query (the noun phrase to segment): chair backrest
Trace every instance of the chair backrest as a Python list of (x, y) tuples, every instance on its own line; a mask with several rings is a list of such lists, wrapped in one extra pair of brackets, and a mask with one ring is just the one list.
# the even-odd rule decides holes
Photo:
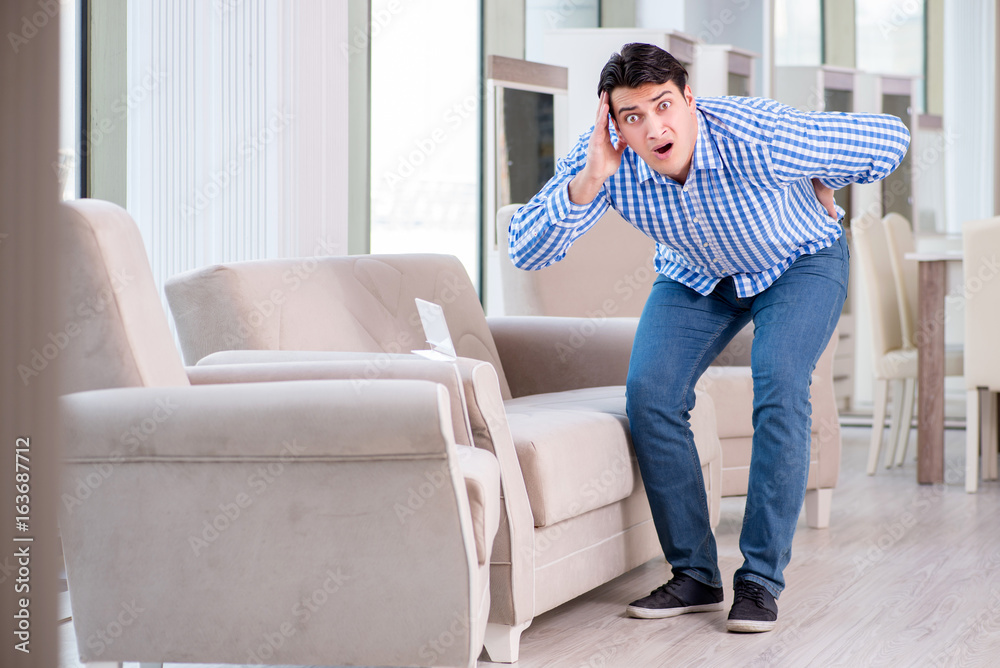
[(427, 347), (414, 298), (440, 303), (459, 356), (490, 362), (496, 370), (504, 398), (510, 398), (509, 388), (478, 295), (463, 265), (455, 256), (428, 254), (394, 254), (335, 257), (315, 257), (239, 262), (209, 266), (170, 277), (165, 288), (186, 363), (193, 364), (209, 354), (225, 350), (282, 350), (402, 353)]
[(60, 393), (98, 389), (144, 386), (176, 386), (189, 384), (158, 293), (138, 227), (127, 211), (111, 203), (90, 198), (65, 203), (59, 233), (58, 263), (62, 272), (59, 309), (64, 328), (52, 335), (50, 344), (60, 349)]
[(987, 387), (992, 391), (1000, 391), (1000, 284), (1000, 216), (990, 219), (966, 222), (963, 226), (963, 263), (966, 306), (965, 310), (964, 375), (967, 388)]
[(522, 204), (511, 204), (500, 209), (496, 221), (505, 314), (581, 317), (610, 316), (640, 316), (656, 275), (653, 262), (656, 249), (654, 241), (621, 218), (616, 211), (610, 208), (596, 224), (575, 242), (561, 261), (538, 271), (524, 271), (514, 266), (507, 251), (510, 220)]
[(889, 258), (889, 251), (885, 231), (880, 219), (869, 213), (856, 220), (851, 227), (854, 256), (867, 297), (871, 326), (874, 369), (880, 377), (884, 377), (883, 357), (890, 351), (903, 348), (903, 342), (895, 280)]
[(917, 261), (905, 259), (905, 254), (915, 252), (915, 241), (910, 221), (898, 213), (888, 213), (882, 221), (887, 239), (890, 261), (896, 285), (898, 306), (903, 342), (906, 347), (915, 347), (916, 320), (918, 304), (918, 288), (919, 282)]

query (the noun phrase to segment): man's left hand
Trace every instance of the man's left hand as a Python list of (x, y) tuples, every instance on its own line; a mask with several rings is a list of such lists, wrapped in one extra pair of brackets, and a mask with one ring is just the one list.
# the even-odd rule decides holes
[(838, 218), (834, 196), (834, 190), (826, 186), (817, 178), (811, 178), (817, 199), (832, 218)]

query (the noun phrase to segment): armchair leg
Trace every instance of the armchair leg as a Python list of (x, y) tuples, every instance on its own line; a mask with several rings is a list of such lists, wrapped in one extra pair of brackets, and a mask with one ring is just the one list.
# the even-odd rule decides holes
[(833, 488), (821, 488), (814, 490), (808, 490), (806, 493), (805, 502), (807, 523), (809, 527), (819, 529), (828, 528), (830, 521), (832, 497)]
[(981, 444), (982, 457), (982, 480), (996, 480), (998, 476), (998, 432), (997, 395), (989, 390), (981, 398), (982, 430)]
[(520, 637), (522, 633), (530, 624), (531, 620), (515, 626), (492, 623), (487, 623), (484, 646), (491, 661), (501, 663), (514, 663), (518, 661)]
[(967, 391), (966, 413), (966, 493), (976, 493), (978, 489), (978, 479), (979, 475), (978, 466), (980, 434), (980, 408), (979, 404), (981, 395), (978, 389)]

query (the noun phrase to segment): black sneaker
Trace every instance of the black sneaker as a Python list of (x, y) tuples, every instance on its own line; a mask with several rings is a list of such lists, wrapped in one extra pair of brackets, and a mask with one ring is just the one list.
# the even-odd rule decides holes
[(653, 619), (667, 618), (687, 613), (717, 611), (723, 609), (724, 591), (722, 587), (712, 587), (678, 572), (670, 581), (651, 592), (649, 596), (635, 601), (628, 605), (626, 611), (629, 616), (638, 618)]
[(734, 602), (727, 621), (727, 630), (731, 632), (754, 633), (771, 631), (776, 624), (777, 614), (777, 605), (775, 599), (767, 589), (758, 583), (747, 580), (740, 580), (734, 583)]

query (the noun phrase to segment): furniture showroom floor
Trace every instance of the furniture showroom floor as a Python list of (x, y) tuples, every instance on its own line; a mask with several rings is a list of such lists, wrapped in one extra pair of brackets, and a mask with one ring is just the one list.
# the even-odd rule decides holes
[[(579, 666), (638, 668), (665, 666), (992, 666), (1000, 652), (1000, 534), (997, 530), (1000, 488), (996, 482), (981, 483), (978, 495), (964, 491), (964, 430), (947, 430), (945, 436), (946, 484), (918, 486), (912, 445), (906, 466), (888, 471), (881, 467), (875, 477), (864, 475), (870, 430), (860, 427), (844, 427), (841, 479), (834, 495), (830, 530), (808, 529), (803, 514), (795, 540), (793, 560), (786, 572), (787, 590), (779, 601), (779, 621), (775, 632), (743, 636), (725, 633), (725, 620), (732, 595), (730, 578), (742, 560), (737, 546), (744, 498), (724, 498), (717, 535), (726, 593), (727, 611), (690, 615), (664, 620), (635, 620), (624, 616), (624, 605), (669, 580), (669, 568), (664, 561), (652, 561), (576, 599), (536, 618), (522, 636), (520, 668)], [(62, 667), (77, 668), (76, 645), (70, 622), (60, 627)], [(197, 668), (191, 664), (166, 664), (171, 668)], [(479, 661), (480, 667), (505, 665)]]

